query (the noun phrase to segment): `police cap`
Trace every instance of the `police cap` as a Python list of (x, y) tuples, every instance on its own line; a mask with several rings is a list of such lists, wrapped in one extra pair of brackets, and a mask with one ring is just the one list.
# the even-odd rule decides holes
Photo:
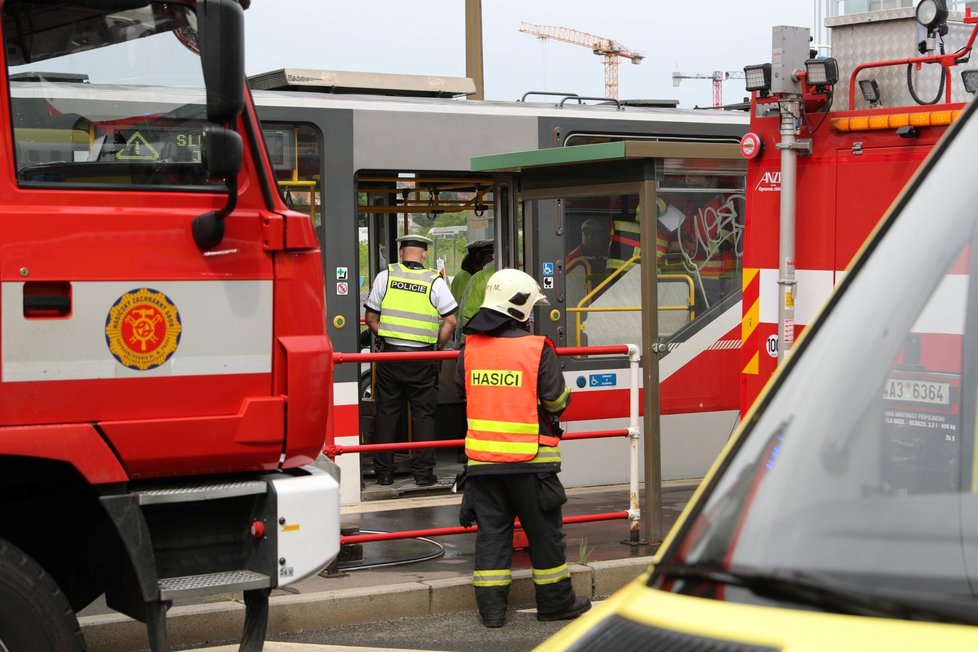
[(427, 250), (429, 246), (433, 244), (433, 240), (425, 236), (416, 234), (406, 234), (397, 238), (400, 247), (418, 247)]
[(475, 240), (471, 242), (466, 245), (467, 250), (471, 252), (486, 249), (494, 249), (494, 241), (487, 239), (481, 239), (479, 240)]

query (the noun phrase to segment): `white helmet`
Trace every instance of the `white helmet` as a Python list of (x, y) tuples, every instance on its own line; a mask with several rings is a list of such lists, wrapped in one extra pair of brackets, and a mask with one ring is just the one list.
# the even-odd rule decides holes
[(529, 318), (535, 305), (549, 305), (548, 301), (541, 291), (536, 281), (529, 275), (517, 269), (503, 269), (494, 273), (487, 282), (485, 297), (481, 307), (495, 311), (522, 322), (526, 322)]

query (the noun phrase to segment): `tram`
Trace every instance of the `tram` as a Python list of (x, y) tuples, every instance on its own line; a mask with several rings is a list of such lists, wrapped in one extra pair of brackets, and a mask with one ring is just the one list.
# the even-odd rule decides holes
[[(741, 256), (746, 164), (736, 151), (749, 122), (746, 111), (678, 110), (676, 101), (596, 101), (569, 93), (529, 93), (516, 102), (464, 100), (475, 88), (468, 79), (281, 69), (249, 78), (279, 187), (292, 207), (313, 214), (326, 258), (330, 337), (337, 351), (356, 352), (371, 346), (360, 321), (372, 278), (396, 255), (395, 237), (407, 232), (428, 234), (435, 242), (429, 263), (443, 267), (449, 280), (457, 273), (468, 241), (493, 239), (497, 266), (521, 268), (537, 278), (551, 302), (549, 310), (534, 317), (536, 330), (564, 347), (642, 342), (643, 315), (649, 316), (641, 291), (640, 214), (655, 220), (655, 258), (658, 272), (656, 309), (662, 480), (702, 478), (736, 423), (739, 409)], [(562, 426), (569, 432), (619, 427), (628, 419), (628, 360), (563, 358), (565, 377), (574, 394)], [(369, 443), (372, 430), (371, 372), (368, 366), (338, 365), (335, 370), (334, 401), (329, 437), (338, 446)], [(627, 480), (627, 446), (599, 440), (575, 442), (563, 448), (564, 483), (571, 487), (621, 483)], [(359, 502), (375, 489), (368, 455), (338, 455), (343, 472), (342, 502)], [(464, 438), (462, 414), (447, 363), (443, 368), (436, 432), (439, 439)], [(656, 179), (655, 210), (639, 208), (641, 176)], [(455, 451), (439, 457), (440, 487), (451, 485)], [(644, 145), (664, 153), (651, 158), (626, 153)], [(605, 164), (610, 151), (621, 151), (614, 166)]]

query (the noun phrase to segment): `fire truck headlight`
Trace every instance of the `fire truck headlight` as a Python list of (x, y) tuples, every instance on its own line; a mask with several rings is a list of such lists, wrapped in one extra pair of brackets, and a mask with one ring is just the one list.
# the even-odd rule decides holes
[(878, 84), (875, 79), (867, 79), (858, 81), (861, 93), (866, 101), (874, 104), (880, 102), (880, 92)]
[(756, 91), (765, 92), (771, 89), (772, 64), (766, 62), (765, 64), (753, 65), (744, 67), (746, 91), (750, 92)]
[(978, 90), (978, 69), (968, 69), (961, 72), (962, 79), (965, 89), (968, 93), (973, 94)]
[(835, 59), (830, 57), (821, 59), (810, 59), (805, 62), (806, 76), (806, 82), (812, 86), (834, 86), (838, 80), (838, 65)]
[(945, 0), (921, 0), (916, 9), (916, 18), (918, 22), (929, 31), (934, 29), (939, 25), (945, 22), (948, 16), (948, 12)]

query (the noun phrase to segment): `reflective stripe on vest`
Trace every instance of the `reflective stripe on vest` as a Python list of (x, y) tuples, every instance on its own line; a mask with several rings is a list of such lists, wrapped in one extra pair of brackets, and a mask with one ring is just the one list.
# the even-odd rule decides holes
[[(478, 462), (525, 462), (533, 460), (537, 455), (540, 442), (540, 430), (537, 406), (537, 383), (544, 338), (539, 336), (528, 336), (512, 338), (495, 338), (480, 334), (471, 334), (466, 340), (464, 358), (468, 429), (465, 441), (465, 451), (469, 459)], [(505, 421), (497, 419), (502, 415), (507, 416)]]
[(612, 250), (618, 255), (609, 257), (606, 263), (607, 269), (614, 270), (622, 267), (632, 258), (641, 255), (641, 226), (639, 222), (617, 220), (613, 222), (613, 231), (610, 243), (616, 245)]
[(431, 344), (437, 342), (439, 329), (438, 311), (431, 303), (431, 293), (432, 285), (439, 275), (437, 271), (426, 269), (411, 269), (400, 263), (388, 265), (388, 285), (381, 305), (378, 335), (382, 336)]
[[(560, 440), (555, 437), (546, 437), (540, 436), (541, 443), (537, 449), (537, 453), (532, 459), (522, 462), (526, 464), (559, 464), (561, 460), (560, 452), (556, 445)], [(469, 466), (487, 465), (498, 463), (493, 461), (479, 461), (470, 458), (468, 462)], [(543, 443), (545, 439), (554, 441), (554, 446), (548, 446)], [(465, 443), (468, 447), (468, 438)]]

